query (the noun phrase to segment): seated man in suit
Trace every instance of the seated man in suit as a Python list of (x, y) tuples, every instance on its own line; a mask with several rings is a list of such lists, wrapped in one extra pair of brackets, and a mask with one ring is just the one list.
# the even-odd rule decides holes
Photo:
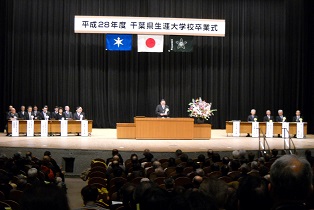
[(170, 114), (169, 106), (165, 104), (167, 103), (164, 101), (166, 100), (162, 99), (159, 105), (157, 105), (155, 112), (158, 118), (159, 117), (168, 117)]
[[(249, 122), (253, 122), (258, 121), (258, 116), (256, 114), (256, 110), (254, 109), (251, 110), (251, 115), (248, 116), (247, 121)], [(250, 137), (250, 136), (249, 132), (246, 137)]]
[(300, 110), (297, 110), (296, 112), (296, 116), (293, 117), (292, 122), (302, 122), (303, 120), (303, 116), (302, 118)]
[(26, 120), (26, 115), (27, 115), (25, 110), (25, 106), (21, 106), (21, 110), (18, 114), (18, 118), (22, 120)]
[(71, 120), (73, 117), (72, 112), (70, 112), (70, 107), (69, 106), (65, 106), (65, 110), (64, 114), (66, 119), (69, 120)]
[(33, 120), (34, 118), (34, 114), (32, 110), (32, 107), (30, 106), (29, 105), (27, 109), (26, 120)]
[(47, 109), (48, 109), (45, 105), (44, 108), (43, 108), (41, 113), (39, 114), (38, 119), (41, 120), (49, 120), (50, 116), (50, 115)]
[(57, 119), (58, 112), (59, 108), (59, 106), (55, 106), (54, 111), (55, 112), (52, 112), (50, 116), (51, 116), (51, 119)]
[(85, 120), (86, 116), (85, 118), (85, 113), (81, 111), (83, 111), (82, 107), (78, 106), (80, 107), (77, 107), (76, 111), (73, 115), (73, 119), (76, 120)]
[[(15, 108), (12, 107), (10, 110), (10, 112), (8, 112), (7, 117), (6, 117), (8, 121), (11, 120), (17, 120), (18, 118), (18, 112), (17, 114)], [(8, 133), (8, 123), (6, 126), (7, 132), (7, 136), (11, 135), (12, 134)]]
[(40, 112), (39, 113), (38, 108), (35, 104), (33, 108), (34, 120), (37, 120), (39, 116)]
[(269, 110), (266, 111), (266, 116), (264, 116), (263, 121), (264, 122), (271, 122), (269, 121), (273, 122), (274, 121), (274, 117), (272, 116), (271, 115), (271, 111)]
[[(286, 122), (286, 118), (283, 114), (283, 110), (278, 110), (278, 116), (276, 116), (276, 122)], [(280, 133), (279, 135), (278, 133), (278, 137), (281, 137)]]

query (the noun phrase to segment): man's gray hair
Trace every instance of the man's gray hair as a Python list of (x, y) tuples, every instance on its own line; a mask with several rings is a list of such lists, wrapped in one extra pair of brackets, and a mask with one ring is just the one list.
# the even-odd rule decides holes
[(196, 168), (195, 174), (199, 176), (204, 177), (205, 175), (205, 173), (203, 169), (199, 168), (197, 170)]
[(305, 200), (311, 191), (312, 185), (312, 178), (313, 176), (311, 167), (309, 163), (305, 158), (294, 155), (284, 155), (276, 160), (272, 165), (270, 171), (270, 178), (271, 186), (275, 199), (283, 200)]
[(28, 171), (28, 176), (29, 178), (36, 177), (37, 177), (38, 170), (35, 168), (30, 168)]
[(234, 159), (238, 159), (239, 157), (239, 151), (238, 150), (234, 150), (232, 153), (232, 155)]

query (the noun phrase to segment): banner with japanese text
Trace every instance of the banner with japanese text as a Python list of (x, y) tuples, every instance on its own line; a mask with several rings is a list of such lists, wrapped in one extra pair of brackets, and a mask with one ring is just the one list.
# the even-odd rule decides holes
[(201, 36), (214, 36), (225, 37), (225, 20), (219, 19), (199, 19), (177, 18), (149, 17), (134, 17), (112, 16), (75, 16), (74, 21), (74, 29), (75, 33), (107, 33), (122, 34), (144, 34), (167, 35), (178, 35)]

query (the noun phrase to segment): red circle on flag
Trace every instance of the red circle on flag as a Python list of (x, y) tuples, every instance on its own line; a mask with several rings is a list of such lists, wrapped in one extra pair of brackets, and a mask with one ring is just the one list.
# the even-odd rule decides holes
[(154, 39), (152, 38), (148, 38), (146, 41), (146, 46), (150, 48), (153, 48), (154, 47), (156, 43)]

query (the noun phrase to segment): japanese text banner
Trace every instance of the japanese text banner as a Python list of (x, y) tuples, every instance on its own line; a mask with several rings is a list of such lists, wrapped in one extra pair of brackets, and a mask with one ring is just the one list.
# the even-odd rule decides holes
[(108, 33), (131, 34), (150, 34), (177, 35), (202, 36), (218, 36), (225, 37), (225, 20), (203, 19), (172, 18), (148, 17), (134, 17), (112, 16), (75, 16), (74, 29), (75, 33)]

